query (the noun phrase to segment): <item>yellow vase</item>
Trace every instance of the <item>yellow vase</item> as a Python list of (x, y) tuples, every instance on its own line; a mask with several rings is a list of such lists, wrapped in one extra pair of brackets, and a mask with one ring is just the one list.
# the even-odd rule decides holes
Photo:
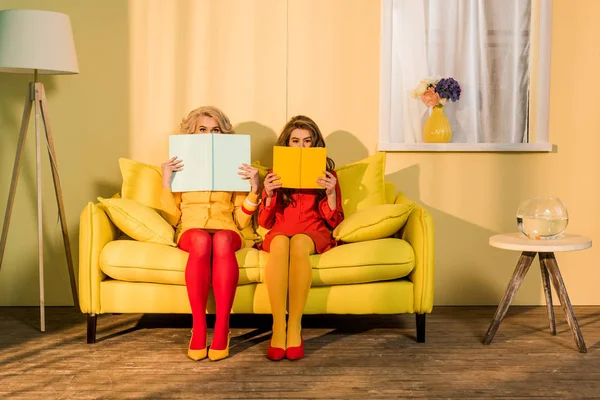
[(427, 121), (426, 121), (423, 132), (423, 140), (427, 143), (447, 143), (451, 141), (452, 137), (452, 128), (444, 112), (444, 106), (438, 105), (433, 107), (432, 113)]

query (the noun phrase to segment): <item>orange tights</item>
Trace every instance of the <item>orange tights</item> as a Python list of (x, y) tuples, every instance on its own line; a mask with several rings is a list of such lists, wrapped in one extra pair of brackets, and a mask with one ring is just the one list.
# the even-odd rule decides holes
[[(290, 237), (279, 235), (274, 237), (270, 245), (270, 253), (265, 272), (265, 277), (273, 319), (273, 334), (271, 342), (272, 347), (284, 348), (299, 346), (301, 342), (301, 321), (312, 280), (312, 268), (310, 263), (309, 256), (315, 253), (315, 245), (311, 238), (304, 234), (298, 234)], [(286, 327), (286, 300), (289, 294), (289, 316)]]

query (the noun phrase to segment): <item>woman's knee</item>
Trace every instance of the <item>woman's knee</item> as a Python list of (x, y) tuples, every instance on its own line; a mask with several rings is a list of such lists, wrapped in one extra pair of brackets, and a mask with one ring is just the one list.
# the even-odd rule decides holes
[(272, 239), (269, 247), (270, 251), (270, 253), (277, 252), (289, 253), (290, 243), (290, 238), (286, 236), (282, 235), (277, 235)]
[(286, 236), (282, 235), (277, 235), (272, 239), (271, 243), (274, 243), (280, 245), (288, 245), (289, 247), (290, 238)]
[(185, 231), (179, 241), (179, 247), (188, 252), (203, 252), (210, 251), (211, 243), (211, 237), (209, 233), (201, 229), (194, 229), (196, 228)]
[(239, 234), (231, 230), (223, 230), (216, 232), (213, 236), (213, 252), (217, 254), (221, 253), (228, 252), (236, 251), (240, 249), (242, 245), (241, 239)]
[(314, 244), (312, 240), (308, 235), (302, 234), (298, 234), (293, 236), (290, 240), (290, 256), (292, 257), (297, 256), (301, 256), (305, 255), (307, 256), (314, 252)]

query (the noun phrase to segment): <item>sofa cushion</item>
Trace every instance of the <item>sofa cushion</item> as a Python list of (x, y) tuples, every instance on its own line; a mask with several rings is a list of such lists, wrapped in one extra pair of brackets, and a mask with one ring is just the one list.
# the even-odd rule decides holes
[(341, 191), (343, 211), (346, 217), (365, 208), (376, 205), (386, 204), (386, 190), (384, 178), (386, 157), (384, 152), (379, 152), (374, 155), (354, 163), (339, 167), (335, 170), (337, 174)]
[[(414, 253), (412, 247), (404, 240), (393, 238), (384, 239), (340, 245), (320, 255), (316, 254), (310, 257), (313, 275), (312, 286), (363, 283), (390, 280), (406, 277), (413, 269), (415, 265)], [(261, 283), (263, 282), (265, 274), (264, 270), (270, 254), (261, 250), (260, 255)]]
[(154, 209), (140, 203), (134, 200), (118, 198), (104, 199), (100, 197), (98, 199), (115, 225), (124, 233), (128, 236), (136, 240), (143, 242), (148, 242), (176, 246), (174, 239), (175, 232), (173, 227)]
[[(311, 283), (315, 286), (375, 282), (402, 278), (408, 275), (414, 267), (414, 253), (409, 244), (403, 240), (389, 238), (338, 246), (321, 255), (314, 255), (310, 257), (313, 270), (313, 279)], [(189, 254), (177, 248), (153, 243), (145, 243), (132, 240), (118, 240), (107, 243), (100, 255), (100, 269), (112, 279), (134, 282), (142, 282), (185, 285), (185, 265)], [(243, 248), (235, 253), (240, 269), (239, 285), (263, 281), (264, 268), (268, 260), (269, 253), (252, 248)]]
[(415, 259), (412, 247), (404, 240), (392, 238), (340, 245), (320, 255), (311, 255), (311, 263), (313, 267), (313, 285), (329, 285), (363, 283), (396, 279), (405, 277), (412, 271), (415, 265)]
[[(103, 272), (113, 279), (134, 282), (140, 282), (185, 285), (185, 269), (188, 253), (178, 248), (154, 243), (145, 243), (133, 240), (117, 240), (109, 243), (105, 246), (100, 255), (100, 267)], [(240, 270), (238, 284), (241, 285), (259, 281), (259, 259), (258, 250), (253, 248), (244, 248), (236, 252), (236, 256)]]
[(337, 226), (333, 233), (334, 238), (347, 243), (380, 239), (389, 237), (398, 231), (406, 222), (410, 214), (414, 207), (414, 202), (407, 204), (386, 204), (370, 207), (357, 212), (346, 218)]

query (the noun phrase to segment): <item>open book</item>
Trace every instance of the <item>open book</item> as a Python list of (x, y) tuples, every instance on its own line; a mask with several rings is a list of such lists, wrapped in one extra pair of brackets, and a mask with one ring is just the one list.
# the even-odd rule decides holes
[(178, 134), (169, 136), (169, 157), (177, 157), (182, 160), (184, 166), (182, 171), (174, 172), (171, 187), (172, 192), (205, 191), (249, 192), (251, 188), (249, 180), (243, 180), (238, 173), (238, 168), (244, 163), (250, 164), (250, 136), (239, 134)]
[(318, 185), (316, 181), (320, 177), (324, 176), (324, 172), (326, 168), (326, 149), (318, 147), (301, 148), (297, 147), (274, 146), (273, 161), (273, 172), (281, 177), (282, 187), (301, 189), (314, 188), (323, 189), (323, 187)]

